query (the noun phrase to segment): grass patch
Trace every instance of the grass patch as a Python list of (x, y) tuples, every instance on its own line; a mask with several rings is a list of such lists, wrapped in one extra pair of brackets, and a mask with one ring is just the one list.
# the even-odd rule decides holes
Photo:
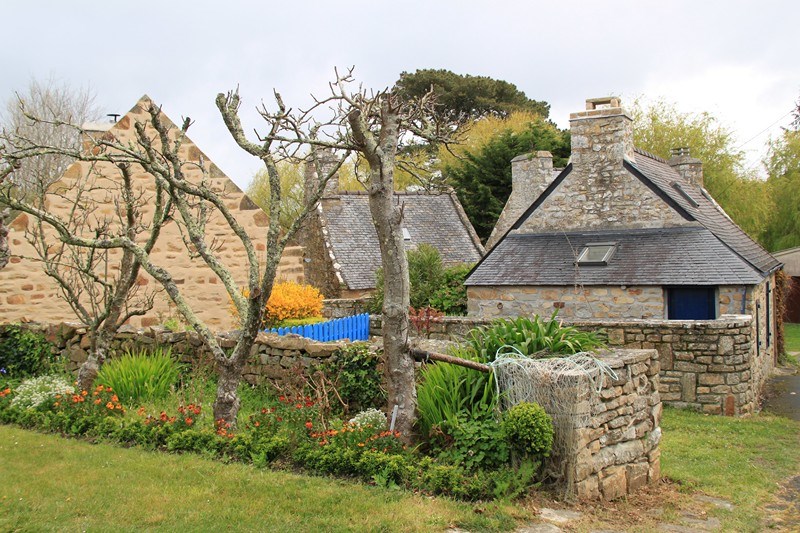
[(737, 506), (733, 512), (713, 511), (723, 522), (725, 529), (739, 531), (760, 531), (763, 526), (761, 519), (763, 515), (762, 506), (770, 502), (780, 483), (800, 472), (800, 454), (795, 453), (800, 442), (800, 424), (784, 418), (763, 415), (740, 419), (706, 415), (686, 410), (665, 409), (662, 424), (663, 433), (661, 462), (663, 473), (689, 491), (700, 491), (729, 500)]
[(0, 479), (0, 530), (138, 531), (143, 530), (196, 531), (228, 530), (295, 531), (301, 525), (303, 530), (338, 531), (420, 531), (441, 530), (454, 525), (473, 530), (509, 530), (516, 525), (507, 509), (499, 505), (484, 505), (482, 514), (476, 514), (470, 505), (457, 503), (441, 498), (424, 498), (407, 493), (324, 478), (297, 475), (205, 460), (195, 455), (172, 455), (84, 442), (0, 425)]
[(800, 324), (788, 323), (784, 323), (785, 352), (800, 352)]

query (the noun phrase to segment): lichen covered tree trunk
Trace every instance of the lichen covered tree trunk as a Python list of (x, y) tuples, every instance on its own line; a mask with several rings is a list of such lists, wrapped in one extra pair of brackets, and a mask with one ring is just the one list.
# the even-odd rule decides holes
[(389, 409), (398, 408), (395, 429), (400, 431), (406, 441), (411, 441), (416, 415), (416, 389), (414, 360), (410, 353), (408, 342), (410, 284), (407, 259), (402, 230), (402, 209), (395, 203), (393, 178), (400, 123), (399, 111), (391, 105), (390, 98), (381, 101), (380, 133), (377, 137), (365, 122), (359, 109), (351, 111), (348, 118), (352, 133), (360, 151), (366, 158), (370, 167), (369, 205), (379, 241), (384, 279), (383, 322), (382, 326)]

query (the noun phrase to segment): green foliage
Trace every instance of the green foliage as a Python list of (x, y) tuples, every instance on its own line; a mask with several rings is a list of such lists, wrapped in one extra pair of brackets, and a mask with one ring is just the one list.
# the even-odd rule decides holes
[(547, 458), (552, 450), (554, 435), (554, 428), (551, 418), (538, 403), (521, 402), (503, 413), (501, 424), (504, 433), (510, 445), (517, 451), (523, 454)]
[(474, 265), (466, 264), (450, 267), (445, 269), (437, 287), (430, 298), (429, 305), (433, 308), (443, 312), (447, 315), (467, 315), (467, 290), (464, 282)]
[(170, 349), (164, 350), (160, 347), (150, 351), (128, 352), (120, 358), (111, 360), (105, 363), (98, 374), (95, 382), (112, 388), (123, 401), (130, 405), (139, 403), (144, 400), (151, 400), (165, 397), (178, 380), (180, 372), (179, 366), (172, 357)]
[(557, 311), (546, 321), (537, 315), (532, 318), (520, 317), (513, 319), (500, 319), (487, 326), (476, 328), (469, 333), (467, 343), (475, 353), (478, 361), (485, 363), (493, 361), (502, 346), (512, 346), (526, 356), (560, 354), (569, 355), (584, 351), (590, 351), (603, 346), (604, 342), (599, 334), (591, 332), (583, 332), (572, 326), (564, 326), (556, 319)]
[(412, 73), (402, 72), (393, 90), (405, 99), (419, 98), (428, 93), (432, 87), (436, 98), (436, 102), (443, 113), (451, 117), (466, 116), (477, 118), (488, 114), (505, 115), (518, 110), (530, 110), (547, 119), (549, 112), (549, 104), (543, 101), (537, 101), (530, 99), (512, 83), (484, 76), (460, 75), (444, 69), (420, 69)]
[(346, 403), (349, 412), (357, 412), (368, 408), (382, 405), (385, 400), (385, 393), (381, 387), (382, 377), (378, 367), (380, 360), (379, 355), (371, 351), (367, 343), (352, 343), (338, 351), (335, 360), (323, 366), (323, 372), (331, 378), (341, 400)]
[(75, 389), (61, 376), (55, 376), (45, 375), (23, 381), (15, 390), (14, 398), (11, 402), (11, 406), (21, 409), (34, 409), (38, 407), (50, 408), (57, 398), (63, 395), (72, 395)]
[(452, 442), (437, 455), (444, 461), (463, 466), (467, 471), (474, 471), (478, 469), (497, 469), (507, 465), (510, 459), (509, 448), (503, 430), (489, 411), (470, 415), (463, 412), (458, 414), (455, 425), (446, 424), (444, 428)]
[(773, 207), (765, 232), (765, 246), (770, 250), (775, 251), (800, 246), (800, 192), (800, 131), (794, 130), (785, 130), (779, 139), (771, 141), (769, 156), (766, 162), (769, 177), (767, 183)]
[[(429, 244), (421, 243), (416, 249), (407, 251), (409, 269), (410, 291), (410, 306), (418, 309), (430, 307), (448, 314), (466, 315), (466, 288), (463, 283), (473, 265), (460, 265), (444, 268), (438, 250)], [(383, 291), (384, 283), (383, 272), (380, 268), (376, 274), (376, 286), (375, 295), (370, 304), (370, 312), (375, 313), (381, 312), (383, 301)]]
[[(418, 425), (422, 436), (432, 435), (436, 429), (445, 426), (452, 428), (459, 425), (459, 416), (464, 415), (468, 418), (479, 419), (495, 409), (496, 399), (492, 375), (461, 366), (444, 363), (434, 363), (423, 366), (420, 372), (421, 380), (417, 388)], [(466, 348), (453, 349), (453, 355), (465, 359), (475, 360), (475, 355)]]
[(299, 326), (310, 325), (326, 321), (325, 317), (307, 317), (309, 318), (295, 319), (288, 319), (284, 320), (272, 325), (271, 327), (292, 327)]
[(461, 159), (453, 161), (442, 169), (444, 177), (454, 186), (463, 207), (478, 236), (485, 242), (488, 238), (510, 195), (512, 187), (511, 162), (514, 157), (537, 150), (547, 150), (553, 154), (555, 167), (565, 166), (570, 154), (570, 143), (569, 132), (560, 130), (549, 122), (541, 119), (528, 123), (524, 130), (516, 131), (509, 129), (499, 131), (484, 144), (465, 152)]
[(45, 373), (51, 370), (55, 361), (51, 345), (41, 333), (34, 332), (20, 325), (6, 325), (0, 333), (0, 375), (17, 378), (22, 378)]

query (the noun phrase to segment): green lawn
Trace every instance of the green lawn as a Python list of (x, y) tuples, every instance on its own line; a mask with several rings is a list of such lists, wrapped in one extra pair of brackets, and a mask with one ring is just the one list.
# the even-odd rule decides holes
[(800, 473), (800, 424), (784, 418), (762, 415), (739, 419), (706, 415), (684, 410), (665, 409), (662, 423), (663, 437), (661, 444), (662, 473), (678, 482), (688, 491), (698, 491), (727, 499), (736, 505), (734, 512), (714, 511), (722, 521), (727, 531), (761, 531), (762, 506), (769, 503), (779, 484)]
[(505, 508), (489, 504), (481, 515), (474, 512), (473, 506), (343, 481), (264, 470), (238, 464), (227, 464), (206, 460), (196, 455), (173, 455), (78, 441), (0, 425), (0, 531), (139, 531), (143, 530), (192, 531), (252, 530), (265, 531), (434, 531), (457, 525), (471, 530), (512, 529), (516, 525)]
[(785, 343), (785, 350), (788, 352), (800, 352), (800, 324), (784, 323)]

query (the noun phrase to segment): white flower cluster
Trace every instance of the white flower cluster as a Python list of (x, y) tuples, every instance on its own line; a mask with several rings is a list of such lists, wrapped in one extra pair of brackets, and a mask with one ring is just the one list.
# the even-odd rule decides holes
[(358, 427), (369, 426), (379, 431), (387, 428), (387, 419), (385, 414), (379, 410), (374, 408), (371, 408), (360, 412), (348, 422)]
[(66, 395), (74, 393), (74, 389), (64, 378), (57, 376), (41, 376), (23, 381), (14, 392), (14, 397), (11, 402), (12, 407), (32, 409), (35, 408), (58, 395)]

